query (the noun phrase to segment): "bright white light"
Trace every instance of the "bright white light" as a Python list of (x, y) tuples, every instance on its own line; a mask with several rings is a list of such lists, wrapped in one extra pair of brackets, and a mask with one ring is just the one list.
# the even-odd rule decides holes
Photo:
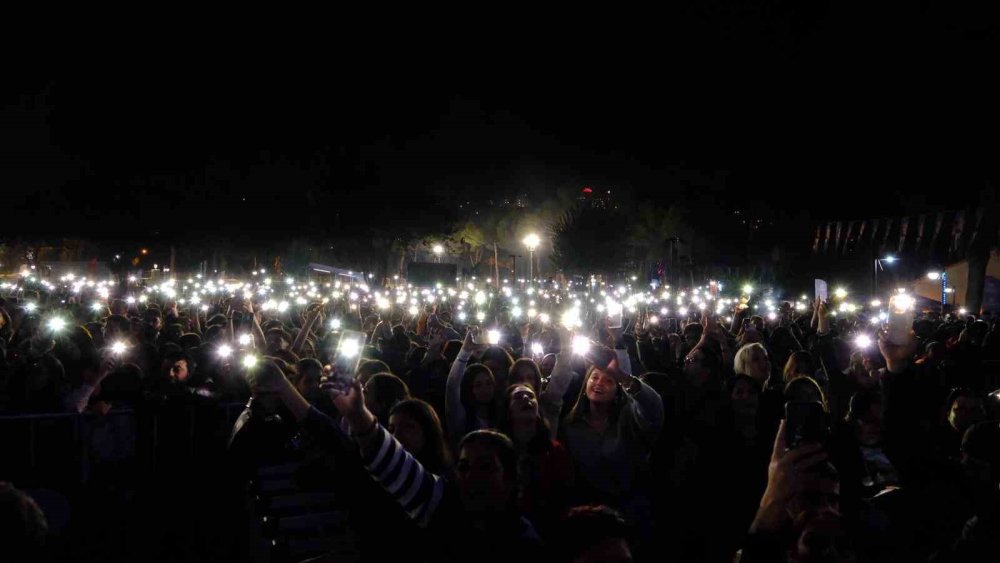
[(550, 321), (550, 315), (546, 313), (541, 313), (539, 316), (540, 321), (544, 324), (548, 324)]
[(928, 272), (927, 274), (927, 278), (931, 280), (936, 280), (940, 279), (940, 273), (938, 272)]
[(345, 358), (354, 358), (360, 351), (360, 345), (359, 341), (351, 337), (350, 339), (342, 340), (340, 344), (339, 351)]
[(884, 258), (884, 260), (885, 262), (891, 264), (895, 262), (896, 261), (896, 257), (891, 255)]
[(872, 345), (872, 341), (871, 337), (865, 334), (861, 334), (856, 337), (854, 342), (856, 347), (861, 348), (867, 348)]
[(514, 318), (518, 318), (521, 316), (522, 312), (521, 308), (516, 306), (511, 309), (511, 314)]
[(679, 309), (679, 313), (683, 318), (683, 316), (687, 316), (688, 312), (688, 310), (686, 307), (682, 307)]
[(138, 299), (140, 303), (143, 303), (147, 302), (148, 298), (148, 296), (144, 295), (140, 295)]
[(481, 322), (485, 320), (486, 316), (485, 312), (481, 311), (477, 312), (476, 317), (479, 322)]
[(649, 317), (649, 322), (652, 324), (658, 324), (659, 321), (658, 317), (654, 316), (650, 316), (652, 317)]
[(36, 311), (38, 306), (37, 303), (32, 302), (28, 302), (25, 306), (28, 312), (32, 312), (32, 313)]
[(962, 315), (966, 315), (968, 311), (964, 308), (960, 308), (959, 310), (959, 314)]
[(873, 325), (877, 325), (879, 322), (879, 318), (876, 316), (869, 318), (869, 323)]
[(258, 360), (256, 356), (252, 354), (249, 354), (244, 356), (241, 362), (244, 368), (248, 369), (252, 369), (256, 365)]
[(114, 355), (119, 356), (123, 354), (127, 350), (127, 345), (121, 341), (116, 341), (111, 346), (111, 350)]
[(289, 307), (289, 303), (286, 301), (282, 301), (278, 303), (277, 308), (278, 312), (281, 313), (286, 312)]
[(134, 304), (136, 301), (135, 297), (130, 296), (126, 298), (126, 303), (129, 304)]
[(897, 314), (905, 313), (913, 308), (916, 300), (913, 297), (906, 294), (899, 294), (894, 296), (890, 300), (890, 305)]
[(848, 294), (848, 293), (845, 288), (839, 287), (835, 289), (834, 295), (839, 299), (844, 299)]
[(67, 323), (63, 318), (56, 317), (49, 320), (48, 325), (49, 329), (54, 332), (58, 332), (64, 329)]
[(331, 319), (330, 324), (331, 329), (336, 330), (340, 329), (341, 325), (341, 320), (338, 318), (333, 318), (335, 319)]
[(543, 355), (544, 351), (542, 344), (538, 342), (534, 342), (531, 346), (531, 350), (534, 356), (539, 356)]
[(95, 312), (98, 312), (102, 310), (103, 306), (100, 302), (96, 302), (91, 305), (91, 310)]
[(583, 355), (587, 353), (590, 349), (591, 344), (589, 339), (586, 336), (578, 335), (573, 337), (572, 344), (572, 349), (574, 354), (579, 355)]
[(435, 244), (432, 249), (435, 254), (437, 255), (441, 255), (444, 251), (444, 247), (440, 244)]
[(767, 317), (769, 320), (774, 321), (777, 319), (777, 314), (773, 312), (769, 312), (771, 313), (768, 313)]
[(480, 291), (475, 294), (475, 296), (474, 301), (476, 305), (483, 305), (486, 301), (486, 296), (484, 292)]
[(241, 346), (249, 346), (252, 342), (252, 336), (248, 334), (243, 334), (238, 337), (238, 341)]
[(742, 287), (742, 290), (743, 294), (748, 295), (752, 293), (753, 289), (752, 285), (748, 284), (747, 284)]
[(464, 322), (466, 320), (467, 316), (467, 314), (463, 311), (458, 314), (458, 318), (459, 320)]
[(880, 300), (876, 299), (870, 302), (870, 306), (874, 308), (880, 307), (882, 304)]
[(500, 343), (501, 334), (499, 330), (489, 330), (487, 334), (488, 339), (488, 343), (495, 345)]
[(529, 233), (523, 240), (523, 243), (529, 250), (534, 251), (535, 248), (537, 248), (540, 242), (540, 239), (538, 235), (533, 233)]
[(408, 310), (409, 315), (412, 316), (417, 316), (419, 312), (419, 308), (415, 306), (411, 306)]
[(576, 328), (582, 325), (579, 308), (571, 308), (563, 313), (560, 320), (562, 325), (570, 329)]

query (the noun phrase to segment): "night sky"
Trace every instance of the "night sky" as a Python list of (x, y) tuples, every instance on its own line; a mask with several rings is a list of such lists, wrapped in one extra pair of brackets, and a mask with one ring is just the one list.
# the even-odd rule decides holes
[(792, 2), (682, 2), (657, 15), (634, 13), (587, 24), (568, 20), (449, 34), (426, 29), (368, 37), (369, 51), (331, 43), (327, 57), (275, 56), (265, 62), (252, 53), (205, 56), (190, 64), (165, 56), (138, 66), (100, 68), (78, 65), (66, 72), (16, 74), (4, 86), (0, 100), (0, 176), (7, 204), (2, 236), (75, 234), (94, 238), (156, 232), (182, 237), (235, 229), (288, 230), (298, 224), (337, 221), (350, 228), (393, 219), (387, 208), (419, 210), (456, 197), (480, 198), (585, 185), (616, 187), (640, 200), (672, 201), (707, 197), (733, 208), (758, 206), (778, 212), (807, 212), (812, 219), (849, 219), (964, 207), (996, 173), (1000, 119), (994, 82), (997, 29), (995, 9), (963, 10), (938, 1), (905, 11)]

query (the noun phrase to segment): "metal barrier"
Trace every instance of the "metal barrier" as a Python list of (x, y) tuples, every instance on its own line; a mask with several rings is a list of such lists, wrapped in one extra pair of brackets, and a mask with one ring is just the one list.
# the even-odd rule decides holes
[[(4, 454), (0, 458), (0, 480), (16, 478), (20, 481), (39, 479), (43, 481), (52, 474), (70, 475), (70, 470), (79, 484), (85, 484), (90, 476), (95, 432), (104, 433), (102, 445), (118, 451), (106, 454), (121, 460), (123, 453), (134, 461), (141, 457), (141, 452), (149, 450), (149, 460), (142, 460), (145, 466), (152, 469), (157, 467), (163, 413), (144, 412), (136, 409), (114, 409), (105, 414), (63, 412), (55, 413), (25, 413), (0, 415), (0, 446)], [(216, 436), (227, 435), (239, 414), (245, 407), (245, 403), (220, 403), (213, 406), (201, 406), (223, 414), (219, 426), (210, 430)], [(194, 455), (196, 439), (195, 408), (188, 408), (188, 437), (189, 452)], [(145, 431), (144, 423), (149, 423), (149, 433)]]

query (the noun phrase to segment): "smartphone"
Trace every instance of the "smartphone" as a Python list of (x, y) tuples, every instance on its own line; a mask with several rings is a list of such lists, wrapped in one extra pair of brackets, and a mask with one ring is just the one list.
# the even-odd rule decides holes
[(619, 303), (609, 303), (607, 306), (607, 312), (608, 328), (617, 329), (623, 327), (623, 306)]
[(815, 296), (824, 302), (828, 301), (828, 285), (826, 281), (821, 279), (814, 279), (815, 291)]
[(366, 338), (365, 333), (351, 330), (343, 330), (340, 336), (331, 366), (331, 373), (328, 382), (336, 387), (346, 388), (354, 380), (361, 360)]
[(887, 325), (887, 337), (890, 342), (899, 345), (906, 343), (913, 325), (913, 320), (914, 298), (905, 294), (900, 294), (890, 297)]
[(785, 406), (785, 415), (786, 419), (785, 436), (786, 444), (789, 449), (794, 449), (806, 443), (825, 443), (829, 435), (829, 430), (826, 420), (826, 414), (821, 403), (814, 401), (788, 401)]

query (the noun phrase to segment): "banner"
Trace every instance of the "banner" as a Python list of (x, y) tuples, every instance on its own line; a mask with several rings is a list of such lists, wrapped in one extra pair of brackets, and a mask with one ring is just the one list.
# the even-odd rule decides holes
[(961, 241), (964, 229), (965, 214), (965, 210), (961, 210), (956, 213), (952, 231), (952, 235), (949, 247), (949, 254), (953, 254), (959, 252), (961, 248)]
[(842, 250), (842, 254), (846, 254), (848, 252), (848, 248), (852, 245), (852, 237), (854, 225), (855, 221), (850, 221), (847, 228), (844, 245)]
[(929, 254), (933, 256), (936, 242), (943, 225), (944, 212), (938, 212), (936, 218), (935, 225), (932, 237), (930, 241), (929, 248)]
[(926, 214), (920, 214), (918, 221), (918, 227), (916, 240), (915, 245), (915, 252), (919, 253), (924, 233)]
[(898, 245), (897, 250), (897, 254), (902, 253), (904, 247), (905, 241), (907, 234), (909, 222), (909, 217), (905, 217), (901, 219), (900, 232), (900, 236)]

